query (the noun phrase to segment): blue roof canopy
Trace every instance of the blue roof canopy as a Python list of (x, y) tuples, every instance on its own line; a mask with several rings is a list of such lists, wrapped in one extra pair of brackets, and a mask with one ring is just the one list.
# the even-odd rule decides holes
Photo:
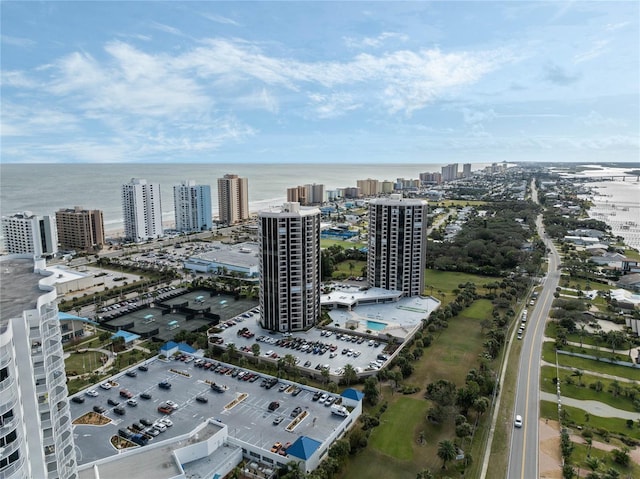
[(81, 317), (73, 315), (68, 313), (62, 312), (58, 312), (58, 317), (59, 321), (69, 321), (67, 320), (79, 321), (91, 324), (98, 325), (98, 323), (89, 319), (85, 317)]
[(287, 450), (287, 454), (297, 457), (301, 459), (306, 460), (310, 458), (320, 446), (322, 444), (320, 442), (305, 436), (300, 436)]
[(111, 339), (115, 339), (120, 337), (124, 338), (125, 343), (128, 343), (140, 338), (140, 335), (135, 334), (127, 331), (121, 330), (118, 331), (118, 332), (113, 335), (112, 335)]
[(343, 397), (357, 401), (361, 401), (364, 397), (364, 393), (352, 388), (348, 388), (343, 391), (341, 395)]

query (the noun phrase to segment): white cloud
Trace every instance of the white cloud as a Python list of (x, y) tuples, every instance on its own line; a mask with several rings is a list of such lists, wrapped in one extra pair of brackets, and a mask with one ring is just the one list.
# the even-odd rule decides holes
[(26, 88), (30, 89), (38, 87), (38, 82), (33, 79), (26, 76), (24, 72), (18, 71), (2, 71), (0, 74), (0, 80), (3, 87)]
[(36, 43), (34, 40), (27, 38), (10, 36), (2, 34), (0, 37), (0, 42), (4, 44), (13, 46), (22, 47), (30, 47), (36, 45)]
[(593, 110), (586, 116), (578, 118), (578, 121), (583, 124), (590, 127), (601, 127), (605, 126), (614, 127), (621, 127), (625, 126), (625, 123), (619, 120), (613, 118), (605, 117), (599, 113)]
[(314, 93), (309, 95), (312, 110), (315, 116), (321, 119), (326, 119), (335, 118), (362, 107), (362, 104), (356, 102), (351, 94), (342, 92), (343, 93), (336, 93), (324, 94)]
[(222, 24), (226, 24), (235, 26), (239, 26), (241, 25), (237, 22), (227, 17), (222, 16), (220, 15), (208, 13), (202, 13), (201, 15), (206, 18), (214, 22)]
[(408, 113), (422, 108), (442, 94), (446, 94), (458, 87), (472, 84), (499, 66), (512, 60), (513, 56), (507, 50), (494, 50), (479, 52), (444, 53), (438, 49), (424, 49), (416, 52), (400, 50), (379, 56), (360, 54), (349, 61), (317, 62), (304, 62), (291, 59), (270, 57), (264, 54), (259, 47), (243, 42), (214, 39), (205, 41), (205, 45), (177, 58), (176, 63), (183, 69), (194, 69), (202, 78), (219, 80), (229, 76), (234, 84), (241, 81), (258, 80), (268, 85), (284, 87), (294, 91), (301, 90), (307, 83), (330, 87), (364, 84), (373, 92), (372, 101), (383, 101), (391, 113), (402, 111)]
[(186, 35), (176, 28), (168, 25), (153, 21), (152, 23), (151, 21), (151, 27), (160, 31), (178, 36), (184, 36)]
[(599, 40), (595, 41), (590, 49), (584, 52), (574, 56), (574, 62), (575, 64), (594, 59), (608, 52), (607, 46), (610, 42), (610, 40)]
[(393, 32), (384, 32), (376, 37), (364, 37), (360, 39), (357, 39), (353, 37), (343, 37), (343, 41), (348, 48), (358, 49), (367, 48), (380, 48), (388, 39), (396, 39), (402, 42), (406, 42), (409, 38), (406, 34), (402, 34)]

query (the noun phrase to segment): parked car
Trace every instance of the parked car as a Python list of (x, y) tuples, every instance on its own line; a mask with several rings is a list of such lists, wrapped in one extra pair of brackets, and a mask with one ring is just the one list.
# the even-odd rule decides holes
[(105, 382), (100, 384), (100, 388), (101, 388), (105, 390), (109, 390), (113, 387), (112, 386), (109, 382)]
[(162, 418), (158, 419), (156, 423), (160, 423), (166, 425), (164, 426), (169, 427), (173, 426), (173, 422), (168, 418), (164, 417), (166, 418)]
[(145, 426), (149, 427), (153, 425), (153, 422), (150, 420), (145, 418), (141, 418), (143, 419), (140, 419), (140, 423)]
[(269, 405), (268, 407), (269, 411), (273, 411), (277, 410), (280, 406), (279, 402), (275, 401), (272, 401)]
[(114, 406), (118, 406), (120, 403), (119, 401), (110, 398), (110, 399), (107, 400), (108, 405)]
[(198, 402), (202, 403), (206, 403), (208, 402), (208, 398), (204, 396), (200, 395), (198, 396), (196, 396), (195, 400)]
[(81, 404), (85, 402), (85, 398), (81, 396), (75, 396), (70, 400), (75, 403)]
[(132, 398), (127, 400), (127, 405), (134, 407), (136, 407), (138, 404), (136, 399), (135, 399)]
[(135, 370), (130, 370), (125, 373), (127, 377), (137, 377), (137, 374)]
[(140, 393), (140, 398), (147, 400), (151, 399), (152, 397), (151, 393), (145, 392), (141, 394)]
[(163, 380), (157, 385), (162, 389), (169, 389), (172, 387), (171, 383), (167, 380)]
[(278, 425), (284, 420), (284, 416), (277, 416), (273, 421), (273, 425)]
[(113, 412), (118, 415), (124, 415), (126, 414), (126, 410), (121, 406), (118, 406), (113, 409)]
[(166, 400), (168, 401), (165, 401), (165, 404), (170, 407), (170, 408), (174, 410), (178, 409), (178, 405), (174, 402), (170, 400)]
[(103, 407), (98, 405), (94, 405), (96, 406), (93, 406), (93, 411), (100, 414), (104, 413), (106, 409)]
[(87, 391), (86, 390), (85, 394), (90, 397), (96, 397), (100, 394), (94, 389), (92, 389)]
[(127, 430), (125, 429), (119, 429), (118, 431), (118, 435), (126, 439), (130, 439), (131, 438), (133, 434)]
[(122, 397), (129, 399), (133, 397), (133, 394), (129, 391), (126, 389), (122, 389), (121, 391), (120, 389), (119, 395)]
[(271, 449), (272, 454), (273, 453), (277, 453), (278, 451), (282, 446), (283, 445), (279, 442), (275, 442), (277, 443), (274, 443)]
[(148, 370), (148, 366), (144, 365), (139, 365), (138, 368), (138, 370), (145, 372), (149, 371)]
[(157, 411), (163, 414), (171, 414), (173, 411), (173, 409), (169, 406), (165, 404), (162, 404), (158, 406)]

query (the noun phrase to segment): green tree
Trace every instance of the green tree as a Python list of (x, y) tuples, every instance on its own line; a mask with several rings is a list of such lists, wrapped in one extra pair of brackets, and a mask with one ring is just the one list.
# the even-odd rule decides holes
[(357, 380), (357, 374), (354, 367), (350, 364), (346, 364), (343, 369), (343, 379), (346, 385), (348, 386), (353, 382)]
[(365, 395), (365, 400), (371, 405), (376, 405), (379, 399), (378, 380), (374, 377), (368, 377), (364, 382), (363, 391)]
[(443, 462), (442, 469), (446, 469), (446, 463), (451, 461), (455, 459), (457, 452), (456, 448), (453, 442), (449, 440), (443, 440), (438, 443), (437, 455)]

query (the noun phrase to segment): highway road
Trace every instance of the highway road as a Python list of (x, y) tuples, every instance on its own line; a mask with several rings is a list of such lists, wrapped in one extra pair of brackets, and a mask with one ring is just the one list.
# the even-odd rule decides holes
[[(529, 306), (528, 321), (522, 341), (522, 348), (518, 370), (514, 415), (513, 421), (516, 415), (522, 415), (523, 423), (521, 428), (514, 427), (512, 432), (507, 475), (508, 479), (533, 479), (539, 477), (539, 445), (538, 441), (539, 409), (540, 360), (546, 319), (554, 299), (554, 294), (559, 282), (561, 273), (559, 269), (560, 258), (556, 249), (544, 230), (541, 215), (536, 222), (538, 233), (543, 240), (549, 252), (548, 257), (548, 272), (542, 283), (543, 288), (533, 306)], [(537, 192), (532, 184), (533, 200), (537, 203)], [(526, 298), (528, 304), (531, 298)]]

